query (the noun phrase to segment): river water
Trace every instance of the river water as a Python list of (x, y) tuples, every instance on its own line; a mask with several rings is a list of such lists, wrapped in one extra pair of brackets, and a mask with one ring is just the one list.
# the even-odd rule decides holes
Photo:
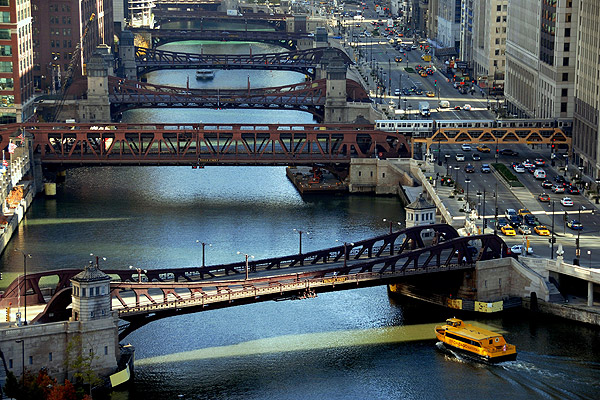
[[(597, 399), (600, 394), (600, 330), (566, 321), (519, 312), (486, 318), (478, 315), (476, 323), (504, 332), (509, 342), (517, 345), (519, 360), (490, 367), (444, 354), (437, 349), (432, 327), (455, 314), (447, 310), (407, 300), (390, 298), (384, 286), (323, 294), (316, 298), (298, 301), (267, 302), (162, 319), (136, 330), (124, 342), (136, 346), (136, 378), (131, 390), (113, 392), (112, 400), (193, 399), (537, 399)], [(335, 240), (352, 241), (387, 232), (388, 226), (384, 218), (402, 222), (405, 212), (394, 197), (336, 196), (301, 197), (286, 178), (284, 167), (208, 167), (200, 170), (186, 167), (105, 167), (68, 170), (66, 183), (59, 186), (56, 199), (37, 198), (22, 225), (0, 260), (6, 283), (22, 270), (22, 256), (13, 250), (19, 247), (34, 255), (27, 265), (30, 271), (84, 266), (92, 253), (106, 258), (100, 265), (117, 269), (131, 265), (145, 269), (197, 265), (201, 264), (201, 247), (196, 241), (211, 243), (206, 250), (206, 264), (241, 261), (238, 251), (260, 258), (296, 252), (299, 238), (293, 228), (311, 232), (302, 238), (304, 251), (335, 245)], [(293, 111), (219, 110), (138, 110), (124, 113), (123, 122), (252, 122), (312, 123), (311, 115)], [(192, 71), (158, 71), (149, 76), (148, 82), (186, 86), (192, 86), (246, 87), (249, 78), (251, 85), (274, 86), (303, 81), (303, 75), (291, 72), (217, 71), (214, 82), (197, 82)], [(223, 45), (206, 43), (201, 48), (205, 52), (250, 50), (248, 44)], [(190, 42), (167, 46), (169, 50), (199, 52), (199, 43)], [(276, 48), (253, 44), (253, 51), (272, 51)]]

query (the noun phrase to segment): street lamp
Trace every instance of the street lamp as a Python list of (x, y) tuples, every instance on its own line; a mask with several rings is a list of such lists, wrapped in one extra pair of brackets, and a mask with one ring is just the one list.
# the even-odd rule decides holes
[(465, 182), (467, 187), (466, 200), (467, 206), (470, 212), (469, 195), (469, 185), (471, 181), (471, 179), (467, 178), (466, 177)]
[(591, 250), (588, 250), (587, 253), (589, 256), (590, 264), (590, 268), (592, 268), (592, 261)]
[[(393, 222), (392, 220), (388, 220), (385, 218), (383, 218), (382, 222), (389, 222), (389, 234), (392, 234), (393, 232)], [(401, 223), (399, 222), (396, 223), (400, 226), (401, 226)]]
[(32, 258), (31, 254), (29, 254), (18, 248), (15, 248), (15, 251), (20, 252), (23, 256), (23, 279), (24, 301), (24, 325), (27, 325), (27, 258)]
[(302, 235), (305, 234), (308, 236), (310, 233), (305, 231), (294, 229), (292, 230), (299, 233), (299, 254), (302, 254)]
[[(576, 263), (574, 262), (575, 265), (579, 265), (580, 249), (580, 235), (581, 229), (578, 229), (577, 237), (576, 242), (576, 258), (577, 262)], [(580, 206), (578, 212), (578, 220), (581, 224), (581, 211), (587, 209), (583, 206)]]
[[(354, 243), (352, 242), (345, 242), (344, 240), (343, 244), (344, 252), (344, 262), (343, 267), (346, 268), (347, 266), (348, 252), (347, 247), (348, 245), (353, 246), (354, 246)], [(341, 242), (338, 240), (336, 240), (336, 242)]]
[[(253, 255), (244, 254), (245, 258), (245, 280), (248, 280), (249, 274), (249, 258), (255, 259)], [(238, 251), (237, 254), (242, 254), (242, 253)]]
[(551, 233), (551, 237), (550, 242), (551, 240), (551, 259), (553, 259), (554, 247), (555, 238), (554, 235), (554, 230), (555, 210), (555, 201), (552, 201), (552, 220)]
[(454, 166), (454, 168), (456, 172), (455, 183), (455, 188), (458, 182), (458, 172), (460, 169), (460, 167), (458, 166)]
[[(137, 271), (138, 275), (138, 283), (141, 283), (141, 275), (142, 269), (140, 268), (135, 267), (131, 265), (130, 264), (129, 269), (135, 269)], [(146, 275), (147, 271), (147, 270), (143, 270), (143, 271)]]
[(25, 376), (24, 373), (25, 368), (25, 364), (24, 347), (24, 340), (22, 339), (14, 341), (17, 343), (20, 343), (22, 348), (22, 379), (24, 383)]
[[(482, 203), (481, 202), (481, 198), (483, 194), (483, 193), (479, 191), (476, 193), (477, 199), (478, 197), (477, 206), (477, 211), (478, 219), (481, 219), (481, 207)], [(484, 229), (482, 225), (482, 232), (483, 230)]]
[(213, 245), (208, 243), (202, 242), (201, 242), (198, 240), (196, 240), (196, 243), (201, 243), (202, 247), (202, 266), (204, 269), (205, 265), (205, 246), (207, 245), (210, 247)]

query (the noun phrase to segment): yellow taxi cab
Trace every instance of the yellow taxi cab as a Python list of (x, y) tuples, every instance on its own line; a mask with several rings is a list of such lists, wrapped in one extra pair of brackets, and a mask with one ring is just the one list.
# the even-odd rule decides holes
[(422, 77), (426, 77), (428, 76), (427, 73), (423, 70), (421, 70), (420, 75)]
[(434, 92), (430, 91), (428, 91), (427, 93), (426, 91), (426, 96), (429, 97), (433, 97), (435, 96)]
[(492, 150), (487, 146), (488, 145), (483, 144), (484, 145), (479, 145), (478, 144), (477, 149), (479, 152), (488, 153)]
[(524, 208), (518, 210), (518, 215), (520, 216), (524, 216), (528, 214), (532, 214), (531, 213), (528, 209)]
[(543, 225), (539, 225), (534, 228), (535, 233), (541, 236), (550, 236), (550, 232), (548, 228), (547, 227)]
[(501, 228), (502, 233), (507, 236), (515, 236), (516, 234), (516, 233), (513, 227), (509, 225), (506, 225)]

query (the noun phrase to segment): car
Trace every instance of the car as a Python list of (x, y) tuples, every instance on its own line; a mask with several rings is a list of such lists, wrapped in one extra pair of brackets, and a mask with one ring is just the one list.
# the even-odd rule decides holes
[(473, 153), (472, 156), (472, 160), (475, 161), (479, 161), (481, 160), (481, 156), (477, 153)]
[(410, 47), (412, 50), (417, 50), (418, 48), (418, 46), (414, 44)]
[[(520, 255), (521, 253), (522, 255), (525, 249), (525, 246), (521, 245), (515, 245), (510, 248), (511, 253)], [(533, 254), (533, 250), (530, 246), (526, 249), (526, 253), (529, 254)]]
[(546, 179), (546, 172), (542, 169), (536, 169), (533, 174), (535, 179)]
[(546, 189), (549, 189), (553, 187), (553, 183), (549, 180), (544, 180), (541, 184), (542, 187)]
[(464, 151), (471, 151), (472, 148), (471, 147), (469, 144), (464, 144), (464, 142), (461, 146), (461, 149)]
[(423, 94), (423, 90), (419, 88), (417, 88), (414, 90), (416, 95), (421, 95)]
[(517, 216), (518, 215), (516, 210), (512, 208), (509, 208), (505, 210), (505, 217), (510, 219), (512, 215), (513, 216)]
[(397, 56), (395, 58), (395, 62), (399, 63), (403, 61), (403, 59), (401, 57)]
[(462, 110), (461, 106), (455, 106), (454, 109), (455, 110), (459, 111)]
[(433, 97), (435, 96), (434, 92), (430, 91), (427, 91), (426, 94), (427, 97)]
[(484, 173), (490, 173), (492, 172), (490, 167), (489, 164), (482, 164), (481, 167), (481, 172)]
[(518, 215), (519, 215), (523, 217), (526, 215), (531, 214), (531, 213), (527, 208), (523, 208), (518, 210)]
[(541, 193), (538, 197), (538, 200), (542, 202), (550, 202), (550, 197), (549, 195), (545, 193)]
[(411, 95), (411, 91), (409, 89), (405, 88), (402, 89), (402, 94), (405, 96), (409, 96)]
[(537, 221), (535, 216), (532, 214), (528, 214), (524, 216), (524, 221), (527, 225), (531, 226), (535, 226), (537, 225)]
[(472, 108), (470, 104), (466, 104), (463, 106), (463, 110), (468, 111), (472, 110)]
[(464, 154), (459, 153), (455, 155), (456, 162), (457, 161), (465, 161), (465, 157)]
[(509, 217), (509, 223), (514, 226), (517, 226), (523, 223), (523, 218), (517, 215), (513, 215)]
[(485, 145), (479, 145), (475, 148), (480, 152), (485, 153), (489, 153), (491, 150), (488, 146), (484, 144)]
[(511, 149), (502, 149), (500, 152), (501, 155), (514, 156), (518, 156), (518, 152), (515, 151)]
[(475, 169), (473, 165), (469, 163), (470, 164), (465, 165), (464, 170), (467, 173), (474, 173), (475, 171)]
[(525, 168), (520, 164), (516, 164), (513, 166), (513, 170), (518, 173), (523, 173), (525, 172)]
[(534, 228), (534, 232), (540, 236), (550, 236), (550, 230), (544, 225), (539, 225), (535, 227)]
[(395, 89), (394, 94), (395, 96), (399, 96), (401, 92), (400, 89)]
[(558, 183), (566, 183), (568, 182), (563, 176), (557, 175), (554, 177), (554, 181)]
[(573, 186), (569, 186), (566, 190), (569, 194), (576, 195), (580, 194), (580, 192), (578, 188)]
[(565, 206), (565, 207), (569, 206), (573, 206), (574, 204), (571, 198), (567, 197), (564, 197), (564, 198), (560, 200), (561, 205)]
[(556, 184), (554, 185), (553, 185), (551, 190), (555, 193), (564, 193), (565, 191), (565, 190), (564, 186)]
[(497, 220), (497, 225), (498, 229), (502, 228), (504, 226), (509, 225), (509, 221), (507, 219), (503, 217), (499, 217)]
[(576, 220), (572, 220), (568, 222), (567, 223), (567, 227), (568, 227), (573, 230), (581, 230), (583, 229), (583, 225), (580, 221)]
[(540, 167), (545, 165), (545, 161), (544, 160), (540, 158), (537, 158), (534, 160), (534, 164), (539, 167)]
[(527, 159), (528, 160), (523, 161), (521, 164), (526, 168), (530, 168), (535, 166), (531, 161)]
[(514, 229), (511, 225), (506, 225), (501, 227), (501, 231), (504, 235), (509, 236), (516, 236), (516, 233)]
[(530, 174), (534, 174), (534, 171), (535, 173), (537, 167), (533, 166), (532, 167), (526, 168), (526, 171), (530, 173)]
[(531, 228), (527, 225), (525, 225), (521, 224), (518, 228), (518, 233), (523, 235), (527, 235), (531, 234)]

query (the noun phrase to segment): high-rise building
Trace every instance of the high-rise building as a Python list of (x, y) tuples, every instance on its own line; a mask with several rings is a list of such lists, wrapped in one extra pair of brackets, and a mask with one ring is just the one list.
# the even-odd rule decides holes
[(474, 2), (473, 17), (473, 53), (474, 75), (477, 80), (478, 86), (487, 90), (489, 94), (501, 93), (504, 85), (505, 67), (506, 60), (505, 55), (507, 28), (507, 10), (509, 0), (483, 0)]
[(438, 22), (437, 23), (438, 15), (438, 0), (429, 0), (426, 22), (426, 30), (428, 38), (434, 39), (438, 36), (437, 32), (437, 28)]
[(33, 62), (31, 9), (29, 0), (0, 0), (0, 123), (22, 122), (30, 118), (33, 114), (33, 81), (32, 76)]
[(556, 1), (552, 0), (510, 0), (508, 8), (508, 22), (506, 52), (506, 70), (505, 95), (508, 111), (519, 116), (539, 118), (572, 118), (574, 105), (575, 56), (577, 33), (577, 8), (573, 6), (573, 0)]
[(461, 0), (438, 0), (438, 30), (437, 41), (442, 47), (449, 48), (454, 48), (459, 52), (460, 44), (460, 32), (461, 10)]
[(600, 179), (599, 141), (600, 125), (600, 44), (600, 7), (597, 0), (579, 0), (577, 16), (572, 22), (578, 26), (576, 49), (575, 76), (575, 100), (573, 137), (574, 161), (577, 166), (583, 167), (583, 173), (594, 180)]
[(474, 0), (463, 0), (461, 10), (460, 35), (460, 59), (467, 62), (472, 66), (473, 56), (473, 26)]
[[(34, 78), (35, 88), (43, 93), (59, 93), (65, 81), (65, 74), (74, 55), (75, 50), (89, 23), (89, 29), (85, 38), (80, 45), (79, 59), (76, 65), (73, 77), (74, 87), (69, 90), (69, 95), (81, 95), (85, 90), (85, 82), (77, 79), (85, 74), (85, 64), (100, 43), (112, 47), (114, 39), (112, 0), (31, 0), (32, 4), (34, 50)], [(94, 18), (90, 21), (93, 14)]]

